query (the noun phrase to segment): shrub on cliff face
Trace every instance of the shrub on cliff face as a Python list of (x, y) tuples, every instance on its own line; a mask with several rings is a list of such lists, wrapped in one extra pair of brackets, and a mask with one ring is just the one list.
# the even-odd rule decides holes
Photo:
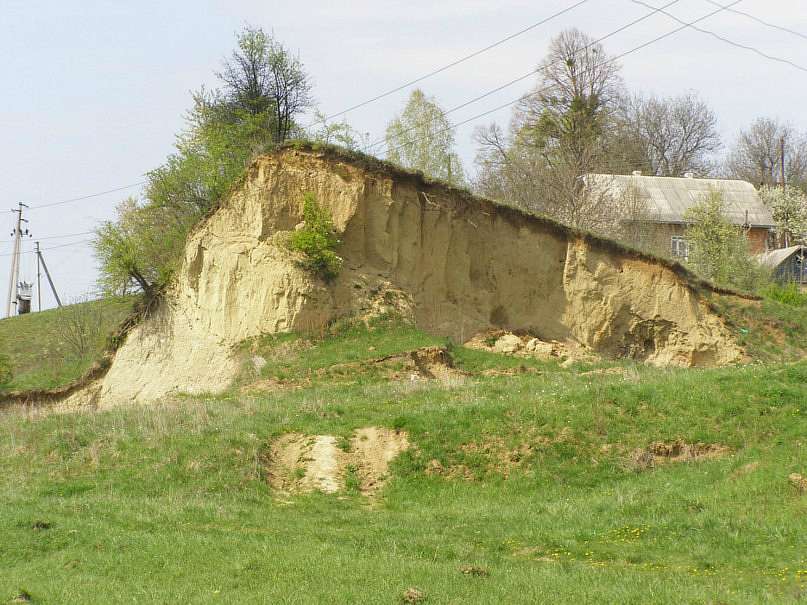
[(334, 252), (339, 243), (332, 219), (327, 210), (321, 207), (312, 193), (308, 193), (304, 195), (303, 226), (292, 234), (289, 243), (290, 248), (305, 255), (305, 260), (301, 262), (304, 268), (315, 273), (327, 281), (337, 276), (342, 266), (342, 259)]

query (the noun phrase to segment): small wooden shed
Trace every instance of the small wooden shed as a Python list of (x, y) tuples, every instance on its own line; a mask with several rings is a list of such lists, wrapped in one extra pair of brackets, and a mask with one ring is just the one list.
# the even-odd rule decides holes
[(771, 250), (756, 256), (760, 263), (771, 270), (775, 280), (780, 283), (789, 283), (807, 284), (807, 246), (801, 245), (797, 245), (786, 248)]

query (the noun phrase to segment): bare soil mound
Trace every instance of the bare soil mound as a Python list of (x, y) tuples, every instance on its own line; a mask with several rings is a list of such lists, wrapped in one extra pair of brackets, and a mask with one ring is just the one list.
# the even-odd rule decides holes
[(379, 427), (367, 427), (356, 430), (348, 444), (340, 443), (336, 437), (329, 435), (308, 436), (297, 434), (288, 434), (277, 439), (271, 444), (267, 458), (267, 475), (270, 485), (277, 490), (289, 493), (320, 491), (327, 493), (334, 493), (345, 490), (347, 473), (355, 474), (360, 492), (366, 496), (372, 496), (383, 486), (388, 477), (390, 463), (401, 453), (410, 448), (407, 433)]

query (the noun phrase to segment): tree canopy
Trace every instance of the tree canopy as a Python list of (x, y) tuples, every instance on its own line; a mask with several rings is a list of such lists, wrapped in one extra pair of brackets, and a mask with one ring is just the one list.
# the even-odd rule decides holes
[(431, 177), (456, 184), (464, 182), (464, 175), (460, 161), (455, 151), (455, 134), (442, 109), (433, 97), (427, 97), (422, 90), (417, 89), (412, 92), (402, 113), (390, 122), (386, 131), (387, 160), (409, 169), (418, 170)]
[(221, 87), (213, 90), (201, 89), (193, 94), (193, 104), (187, 115), (187, 128), (177, 136), (176, 150), (163, 164), (148, 173), (142, 200), (128, 199), (119, 206), (116, 220), (103, 223), (96, 233), (95, 247), (101, 270), (100, 284), (108, 291), (117, 292), (127, 289), (138, 289), (150, 294), (166, 284), (177, 267), (188, 231), (211, 206), (225, 195), (254, 156), (285, 140), (298, 129), (297, 117), (312, 104), (310, 81), (301, 62), (281, 44), (259, 28), (245, 27), (237, 36), (235, 50), (218, 74)]

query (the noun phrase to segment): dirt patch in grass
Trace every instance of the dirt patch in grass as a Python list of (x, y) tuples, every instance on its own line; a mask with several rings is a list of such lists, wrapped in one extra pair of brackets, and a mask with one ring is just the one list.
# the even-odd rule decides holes
[(348, 487), (348, 475), (355, 476), (356, 487), (364, 496), (372, 496), (382, 487), (388, 478), (390, 463), (401, 453), (407, 450), (410, 446), (406, 432), (383, 428), (367, 427), (356, 430), (348, 443), (330, 435), (308, 436), (294, 433), (281, 436), (272, 443), (266, 457), (268, 482), (277, 490), (290, 493), (321, 491), (325, 493), (336, 493)]
[(356, 430), (350, 442), (351, 448), (349, 456), (354, 464), (359, 480), (359, 488), (362, 493), (369, 494), (382, 487), (387, 477), (390, 463), (410, 446), (406, 433), (378, 427), (368, 427)]
[(691, 444), (681, 440), (669, 442), (653, 442), (646, 448), (634, 450), (630, 457), (631, 466), (636, 470), (645, 470), (669, 463), (677, 463), (709, 459), (721, 458), (729, 454), (731, 450), (727, 447), (719, 444), (709, 444), (699, 443)]
[(520, 365), (512, 368), (492, 368), (481, 371), (481, 376), (491, 376), (498, 377), (502, 376), (507, 377), (528, 374), (535, 374), (539, 375), (544, 373), (538, 368)]
[(426, 347), (411, 352), (410, 357), (415, 368), (421, 377), (429, 379), (435, 379), (443, 381), (451, 381), (465, 377), (467, 374), (456, 368), (452, 358), (447, 349), (439, 347)]
[(432, 459), (426, 466), (425, 473), (428, 475), (444, 477), (450, 479), (463, 479), (472, 482), (475, 478), (473, 471), (467, 466), (463, 464), (456, 464), (445, 466), (437, 459)]
[(334, 364), (314, 370), (307, 377), (293, 378), (283, 378), (273, 377), (254, 380), (242, 386), (239, 391), (246, 394), (253, 393), (283, 391), (311, 386), (313, 381), (326, 379), (330, 381), (350, 382), (361, 376), (375, 376), (382, 380), (411, 382), (436, 381), (446, 386), (461, 385), (470, 374), (455, 367), (454, 362), (448, 350), (443, 347), (431, 346), (367, 360)]
[(408, 588), (404, 593), (402, 597), (401, 602), (405, 604), (412, 604), (423, 603), (426, 599), (426, 594), (422, 591), (416, 588)]
[(791, 485), (796, 488), (798, 492), (803, 494), (807, 492), (807, 478), (800, 474), (796, 473), (791, 473), (788, 478)]
[(474, 577), (487, 577), (490, 575), (488, 569), (475, 565), (462, 565), (459, 570), (462, 574)]

